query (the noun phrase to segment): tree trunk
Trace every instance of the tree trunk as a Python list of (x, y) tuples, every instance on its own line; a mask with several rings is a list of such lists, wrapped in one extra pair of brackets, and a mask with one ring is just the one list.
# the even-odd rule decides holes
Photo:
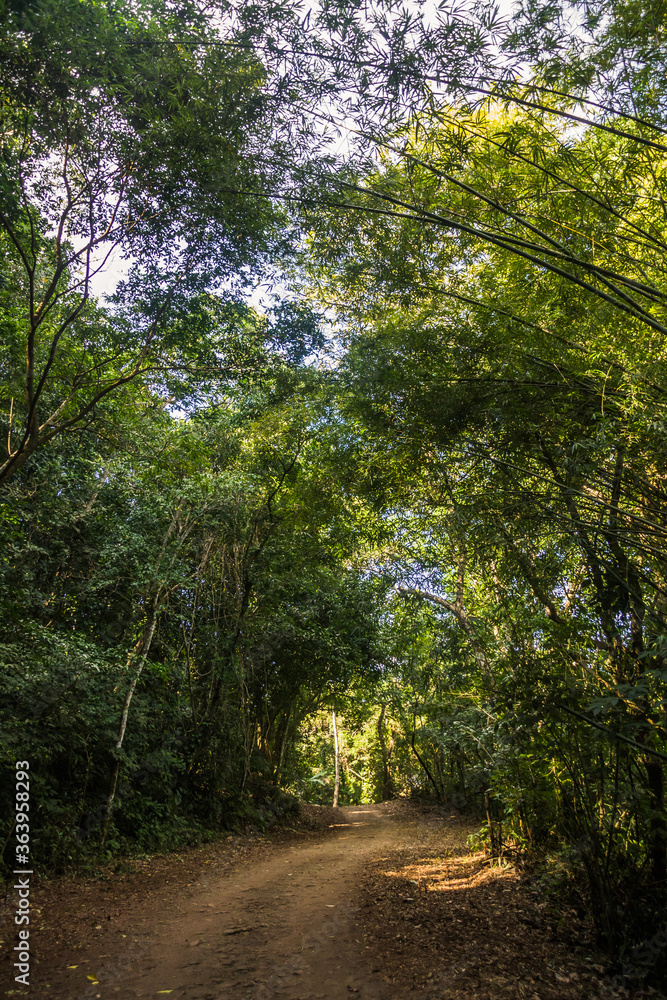
[(495, 859), (500, 857), (502, 853), (502, 806), (500, 806), (492, 799), (487, 789), (484, 795), (485, 807), (489, 831), (490, 841), (491, 857)]
[(116, 758), (111, 780), (105, 811), (101, 834), (101, 847), (105, 843), (115, 796), (120, 769), (120, 752), (123, 744), (127, 726), (129, 711), (135, 689), (147, 659), (156, 626), (158, 610), (157, 598), (153, 604), (152, 615), (142, 638), (140, 659), (125, 699), (118, 739), (115, 746)]
[(377, 724), (378, 740), (381, 752), (382, 766), (382, 800), (385, 801), (395, 798), (395, 794), (394, 783), (389, 768), (389, 751), (386, 743), (383, 726), (386, 707), (383, 703)]
[(333, 806), (337, 808), (338, 804), (340, 783), (339, 760), (339, 749), (338, 736), (335, 711), (333, 711), (332, 716), (334, 740), (335, 776)]
[(667, 889), (667, 823), (665, 818), (664, 781), (663, 766), (659, 760), (645, 762), (650, 794), (651, 815), (650, 826), (650, 840), (651, 872), (653, 881), (663, 889)]
[(420, 765), (424, 771), (428, 779), (431, 783), (434, 789), (438, 803), (442, 803), (443, 799), (441, 790), (434, 778), (424, 759), (420, 754), (416, 747), (415, 738), (416, 740), (416, 732), (415, 728), (416, 722), (416, 718), (413, 724), (413, 730), (411, 736), (411, 747)]
[(279, 785), (282, 778), (285, 759), (289, 736), (289, 730), (292, 717), (292, 706), (290, 709), (282, 734), (280, 742), (279, 758), (277, 768), (274, 777), (275, 784)]

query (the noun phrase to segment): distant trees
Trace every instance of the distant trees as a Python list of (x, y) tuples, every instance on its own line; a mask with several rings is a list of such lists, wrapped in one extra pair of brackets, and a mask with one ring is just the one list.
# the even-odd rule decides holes
[(5, 557), (0, 583), (3, 714), (2, 761), (7, 768), (21, 746), (32, 756), (40, 806), (35, 822), (36, 847), (43, 864), (65, 866), (101, 844), (110, 852), (133, 843), (166, 844), (198, 836), (220, 823), (233, 825), (247, 815), (268, 822), (244, 805), (243, 794), (280, 778), (287, 748), (305, 715), (344, 693), (355, 678), (371, 678), (376, 671), (378, 622), (383, 590), (376, 580), (367, 581), (351, 562), (363, 538), (363, 508), (324, 488), (332, 469), (328, 442), (314, 433), (323, 402), (316, 375), (287, 369), (273, 385), (188, 422), (176, 421), (133, 387), (135, 408), (146, 412), (126, 427), (122, 450), (90, 435), (80, 440), (65, 438), (33, 457), (28, 490), (15, 478), (1, 524)]

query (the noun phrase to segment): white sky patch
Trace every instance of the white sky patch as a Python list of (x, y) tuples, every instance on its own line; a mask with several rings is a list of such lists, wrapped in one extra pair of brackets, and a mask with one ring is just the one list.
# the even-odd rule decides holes
[[(117, 247), (111, 251), (105, 267), (93, 276), (90, 282), (91, 294), (98, 299), (102, 299), (113, 294), (119, 282), (126, 279), (132, 267), (132, 261), (122, 257), (121, 249)], [(104, 254), (101, 250), (98, 255), (100, 263), (103, 259)], [(93, 263), (93, 270), (97, 266), (95, 257)]]

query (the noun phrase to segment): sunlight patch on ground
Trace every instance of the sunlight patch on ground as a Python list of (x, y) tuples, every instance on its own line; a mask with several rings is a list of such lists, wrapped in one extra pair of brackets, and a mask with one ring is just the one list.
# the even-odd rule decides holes
[(485, 864), (490, 860), (483, 852), (477, 852), (467, 857), (437, 858), (424, 858), (396, 870), (386, 870), (381, 873), (385, 877), (407, 879), (415, 883), (416, 888), (420, 891), (446, 892), (477, 887), (483, 884), (501, 879), (514, 881), (518, 877), (512, 869)]

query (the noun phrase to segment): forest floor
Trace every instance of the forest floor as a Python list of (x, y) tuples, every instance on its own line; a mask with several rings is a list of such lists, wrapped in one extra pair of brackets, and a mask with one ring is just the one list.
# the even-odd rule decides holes
[[(295, 830), (268, 837), (238, 836), (199, 848), (126, 864), (125, 868), (94, 879), (77, 877), (35, 883), (32, 895), (31, 949), (33, 954), (30, 989), (14, 983), (10, 955), (14, 935), (11, 894), (5, 901), (0, 927), (3, 944), (0, 997), (30, 996), (30, 1000), (132, 1000), (137, 997), (182, 1000), (440, 1000), (607, 1000), (628, 995), (614, 985), (584, 925), (561, 910), (560, 928), (554, 928), (547, 902), (540, 901), (532, 885), (513, 868), (492, 866), (482, 853), (470, 854), (466, 839), (476, 826), (460, 816), (422, 810), (406, 802), (309, 811), (319, 817), (320, 831)], [(634, 997), (660, 997), (649, 988)]]

